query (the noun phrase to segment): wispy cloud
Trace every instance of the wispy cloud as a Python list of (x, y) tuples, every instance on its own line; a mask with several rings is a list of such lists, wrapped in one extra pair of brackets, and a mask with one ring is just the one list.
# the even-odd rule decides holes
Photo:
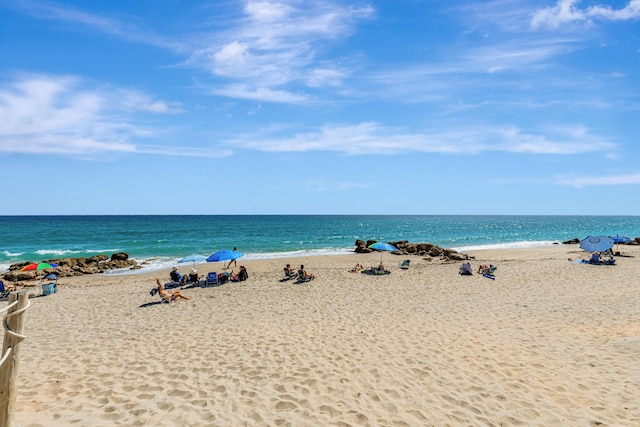
[[(221, 21), (220, 16), (203, 14), (191, 29), (178, 29), (177, 34), (168, 36), (139, 27), (134, 19), (126, 20), (90, 13), (65, 4), (47, 1), (24, 0), (14, 6), (37, 18), (71, 23), (128, 40), (163, 47), (185, 56), (184, 65), (203, 70), (216, 80), (209, 92), (218, 96), (278, 103), (299, 103), (308, 99), (310, 94), (303, 94), (304, 90), (339, 86), (351, 73), (351, 67), (342, 63), (345, 59), (328, 59), (325, 54), (333, 44), (338, 44), (354, 32), (357, 24), (372, 17), (375, 11), (369, 6), (355, 7), (325, 0), (317, 0), (301, 2), (293, 0), (245, 0), (240, 16)], [(212, 22), (216, 23), (215, 30), (205, 30)]]
[(21, 10), (25, 13), (39, 19), (64, 22), (72, 24), (79, 28), (82, 27), (119, 37), (123, 39), (170, 49), (176, 51), (183, 51), (184, 47), (180, 41), (159, 35), (150, 31), (146, 31), (135, 25), (119, 19), (115, 19), (111, 17), (87, 12), (81, 9), (65, 4), (51, 1), (35, 0), (22, 0), (9, 5)]
[[(527, 34), (511, 35), (507, 38), (458, 48), (452, 47), (446, 57), (427, 62), (396, 65), (383, 65), (381, 69), (361, 76), (358, 83), (363, 97), (370, 98), (396, 99), (410, 103), (441, 103), (447, 100), (473, 99), (474, 94), (479, 93), (484, 101), (501, 98), (507, 88), (512, 101), (521, 93), (524, 97), (530, 98), (532, 79), (548, 79), (549, 83), (563, 86), (564, 90), (578, 85), (578, 79), (588, 79), (593, 77), (575, 73), (569, 79), (563, 74), (553, 72), (559, 59), (578, 48), (579, 40), (566, 36), (539, 38)], [(369, 85), (366, 89), (362, 88), (365, 83)]]
[(576, 177), (569, 178), (561, 177), (556, 180), (560, 185), (576, 187), (578, 188), (594, 186), (631, 185), (635, 185), (640, 184), (640, 173), (634, 174), (620, 175), (598, 176)]
[(610, 6), (598, 5), (580, 9), (578, 6), (581, 0), (558, 0), (555, 6), (545, 8), (534, 13), (531, 24), (534, 29), (543, 26), (555, 28), (565, 23), (576, 21), (584, 21), (597, 20), (622, 21), (636, 19), (640, 18), (640, 0), (630, 0), (623, 8), (615, 9)]
[[(133, 115), (144, 113), (179, 113), (180, 108), (164, 101), (155, 100), (136, 91), (109, 87), (91, 86), (77, 77), (72, 76), (26, 75), (9, 82), (0, 83), (0, 151), (5, 152), (62, 154), (86, 157), (98, 153), (151, 153), (162, 154), (166, 151), (178, 151), (183, 155), (203, 156), (194, 150), (182, 147), (178, 150), (168, 147), (137, 145), (131, 141), (137, 138), (147, 138), (155, 136), (160, 131), (138, 123)], [(220, 153), (210, 153), (218, 157)]]
[(476, 154), (484, 152), (501, 152), (538, 154), (566, 155), (593, 152), (607, 152), (616, 149), (616, 145), (603, 140), (582, 126), (565, 126), (546, 129), (546, 134), (526, 132), (514, 126), (471, 126), (464, 128), (458, 126), (453, 130), (426, 131), (422, 133), (405, 133), (398, 129), (387, 128), (376, 123), (369, 122), (353, 125), (335, 126), (326, 126), (314, 132), (298, 133), (291, 137), (277, 138), (259, 137), (249, 135), (228, 141), (228, 145), (262, 151), (283, 152), (332, 151), (349, 155), (396, 154), (405, 154), (409, 152), (418, 152), (452, 154)]
[(276, 102), (299, 102), (306, 98), (286, 88), (291, 85), (312, 88), (324, 86), (338, 86), (350, 73), (349, 69), (338, 62), (322, 58), (321, 52), (354, 32), (356, 22), (372, 17), (373, 9), (367, 6), (357, 8), (324, 1), (297, 2), (293, 1), (245, 1), (242, 17), (232, 22), (227, 30), (217, 34), (211, 45), (194, 50), (188, 63), (204, 68), (223, 82), (215, 91), (220, 95)]

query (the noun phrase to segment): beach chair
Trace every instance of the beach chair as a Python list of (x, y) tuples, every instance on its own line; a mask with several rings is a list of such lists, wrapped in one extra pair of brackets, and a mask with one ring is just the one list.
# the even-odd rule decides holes
[(284, 267), (284, 280), (288, 280), (297, 277), (297, 273), (293, 270), (286, 267)]
[(42, 287), (42, 295), (48, 295), (57, 292), (58, 288), (57, 287), (57, 281), (58, 277), (55, 273), (51, 273), (46, 275), (41, 278), (40, 283)]
[(303, 270), (299, 270), (299, 271), (297, 274), (297, 279), (296, 283), (300, 283), (312, 281), (314, 277), (312, 276), (305, 276), (304, 272)]
[(55, 284), (53, 283), (42, 284), (42, 295), (45, 296), (53, 294), (56, 291)]
[(209, 272), (207, 275), (205, 283), (205, 287), (218, 286), (219, 282), (218, 281), (217, 273), (215, 272)]
[[(185, 285), (189, 282), (190, 282), (190, 279), (188, 275), (184, 275), (180, 274), (177, 270), (174, 270), (170, 272), (170, 279), (171, 279), (169, 283), (165, 284), (165, 288), (170, 289), (168, 288), (173, 288)], [(186, 276), (186, 281), (185, 279)]]
[(600, 264), (600, 254), (598, 253), (593, 253), (591, 257), (588, 261), (589, 264)]
[(0, 280), (0, 299), (4, 299), (8, 297), (11, 291), (7, 290), (5, 287), (4, 282)]
[(409, 261), (408, 259), (403, 261), (399, 264), (400, 268), (404, 269), (408, 269), (410, 265), (410, 259)]
[(482, 275), (487, 278), (494, 280), (495, 280), (495, 271), (497, 268), (497, 267), (493, 265), (489, 265), (491, 266), (486, 270), (482, 272)]

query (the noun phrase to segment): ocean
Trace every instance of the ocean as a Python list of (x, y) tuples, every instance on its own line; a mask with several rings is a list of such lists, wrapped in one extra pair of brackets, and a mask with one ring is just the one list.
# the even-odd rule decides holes
[(10, 264), (25, 261), (34, 261), (70, 257), (87, 257), (126, 251), (135, 261), (149, 263), (145, 271), (173, 266), (181, 258), (191, 254), (209, 255), (217, 250), (234, 248), (245, 254), (244, 260), (351, 253), (357, 239), (385, 241), (407, 240), (414, 243), (430, 243), (464, 252), (475, 249), (536, 247), (577, 238), (581, 239), (589, 235), (623, 235), (633, 238), (640, 236), (640, 216), (588, 216), (410, 215), (377, 216), (354, 215), (115, 215), (111, 216), (0, 216), (0, 271), (6, 271)]

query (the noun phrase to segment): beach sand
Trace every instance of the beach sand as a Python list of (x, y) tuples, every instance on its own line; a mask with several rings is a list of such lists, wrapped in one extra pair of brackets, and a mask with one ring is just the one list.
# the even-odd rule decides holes
[[(58, 294), (32, 299), (27, 315), (17, 386), (16, 426), (470, 426), (640, 426), (640, 248), (624, 246), (615, 266), (593, 266), (568, 261), (587, 257), (576, 245), (559, 245), (545, 248), (471, 252), (474, 271), (480, 263), (498, 265), (495, 281), (479, 275), (459, 276), (460, 262), (450, 263), (413, 257), (407, 271), (397, 266), (405, 258), (386, 253), (381, 256), (391, 275), (371, 276), (347, 271), (358, 262), (370, 267), (380, 261), (379, 253), (238, 262), (247, 266), (250, 280), (211, 288), (184, 289), (190, 300), (159, 305), (159, 297), (150, 295), (156, 275), (167, 280), (168, 272), (119, 276), (87, 276), (61, 279)], [(318, 278), (308, 283), (280, 282), (286, 262), (297, 267), (301, 263)], [(222, 269), (222, 263), (198, 265), (199, 273)]]

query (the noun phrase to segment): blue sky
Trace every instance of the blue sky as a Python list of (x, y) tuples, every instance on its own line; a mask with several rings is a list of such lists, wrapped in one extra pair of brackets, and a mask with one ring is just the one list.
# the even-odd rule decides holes
[(640, 0), (612, 1), (563, 0), (249, 1), (215, 1), (139, 0), (131, 2), (0, 0), (0, 178), (4, 184), (2, 214), (640, 214)]

